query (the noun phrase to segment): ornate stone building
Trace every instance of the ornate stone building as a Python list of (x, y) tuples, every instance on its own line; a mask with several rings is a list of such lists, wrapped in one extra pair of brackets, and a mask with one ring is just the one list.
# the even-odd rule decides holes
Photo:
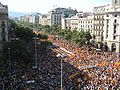
[(107, 44), (108, 48), (109, 46), (110, 51), (113, 51), (120, 52), (120, 0), (112, 0), (112, 4), (111, 5), (108, 9), (105, 14), (105, 17), (104, 26), (105, 24), (104, 29), (104, 36), (103, 34), (104, 38), (104, 43)]
[(0, 49), (2, 49), (2, 45), (3, 46), (5, 41), (8, 41), (8, 6), (6, 5), (4, 5), (0, 3)]

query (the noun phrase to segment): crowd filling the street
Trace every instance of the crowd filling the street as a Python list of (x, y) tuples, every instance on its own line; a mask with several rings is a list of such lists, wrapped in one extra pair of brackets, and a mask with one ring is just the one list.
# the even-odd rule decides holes
[[(48, 48), (45, 48), (44, 44), (43, 46), (37, 45), (38, 59), (37, 64), (37, 68), (34, 68), (33, 65), (29, 64), (28, 65), (24, 65), (21, 63), (15, 62), (11, 63), (11, 68), (8, 68), (8, 65), (1, 65), (0, 68), (0, 82), (1, 88), (4, 88), (4, 90), (61, 90), (61, 83), (62, 85), (62, 90), (119, 90), (120, 86), (120, 53), (110, 52), (98, 51), (92, 47), (85, 46), (81, 47), (78, 47), (67, 41), (63, 39), (51, 39), (53, 43), (60, 46), (55, 49), (60, 49), (59, 47), (65, 48), (67, 50), (74, 53), (74, 55), (70, 57), (60, 58), (56, 57), (56, 55), (59, 54), (52, 49)], [(63, 60), (62, 65), (62, 84), (61, 81), (61, 59)], [(33, 51), (34, 54), (34, 50), (30, 50)]]
[[(74, 55), (72, 55), (66, 59), (65, 58), (65, 62), (67, 62), (71, 65), (72, 65), (87, 74), (87, 76), (88, 82), (82, 86), (82, 82), (84, 81), (78, 79), (80, 85), (81, 90), (83, 86), (83, 90), (97, 90), (95, 89), (102, 90), (117, 90), (115, 89), (120, 88), (120, 53), (112, 52), (107, 52), (103, 51), (100, 49), (93, 47), (85, 45), (81, 47), (78, 47), (78, 46), (71, 43), (66, 40), (60, 39), (52, 39), (52, 41), (61, 47), (65, 48), (65, 49), (74, 53)], [(75, 79), (76, 77), (74, 76), (77, 76), (75, 72), (74, 74), (69, 77)]]

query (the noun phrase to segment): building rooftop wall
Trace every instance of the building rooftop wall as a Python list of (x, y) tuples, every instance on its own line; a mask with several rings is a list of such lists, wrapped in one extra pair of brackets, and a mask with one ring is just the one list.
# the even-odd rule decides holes
[(8, 13), (8, 6), (6, 5), (4, 5), (0, 3), (0, 13)]

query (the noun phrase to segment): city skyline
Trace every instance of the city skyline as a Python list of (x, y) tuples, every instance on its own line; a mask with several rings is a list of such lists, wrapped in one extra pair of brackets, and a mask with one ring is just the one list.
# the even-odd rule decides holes
[(9, 11), (20, 12), (26, 13), (33, 12), (39, 12), (44, 14), (53, 9), (59, 7), (63, 7), (67, 8), (71, 7), (73, 9), (77, 9), (79, 11), (87, 11), (91, 12), (93, 11), (93, 7), (102, 5), (111, 4), (111, 0), (63, 0), (65, 1), (59, 0), (51, 0), (53, 1), (49, 0), (28, 0), (30, 1), (24, 0), (18, 0), (20, 1), (16, 0), (0, 0), (1, 3), (7, 5), (8, 5), (9, 9), (8, 7)]

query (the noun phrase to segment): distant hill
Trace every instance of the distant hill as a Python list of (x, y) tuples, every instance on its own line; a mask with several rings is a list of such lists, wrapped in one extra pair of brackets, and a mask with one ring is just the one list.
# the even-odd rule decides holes
[(35, 12), (26, 13), (18, 12), (9, 11), (9, 17), (12, 18), (21, 16), (28, 15), (41, 15), (41, 13)]
[(28, 13), (17, 12), (9, 11), (9, 17), (17, 17), (27, 15)]

